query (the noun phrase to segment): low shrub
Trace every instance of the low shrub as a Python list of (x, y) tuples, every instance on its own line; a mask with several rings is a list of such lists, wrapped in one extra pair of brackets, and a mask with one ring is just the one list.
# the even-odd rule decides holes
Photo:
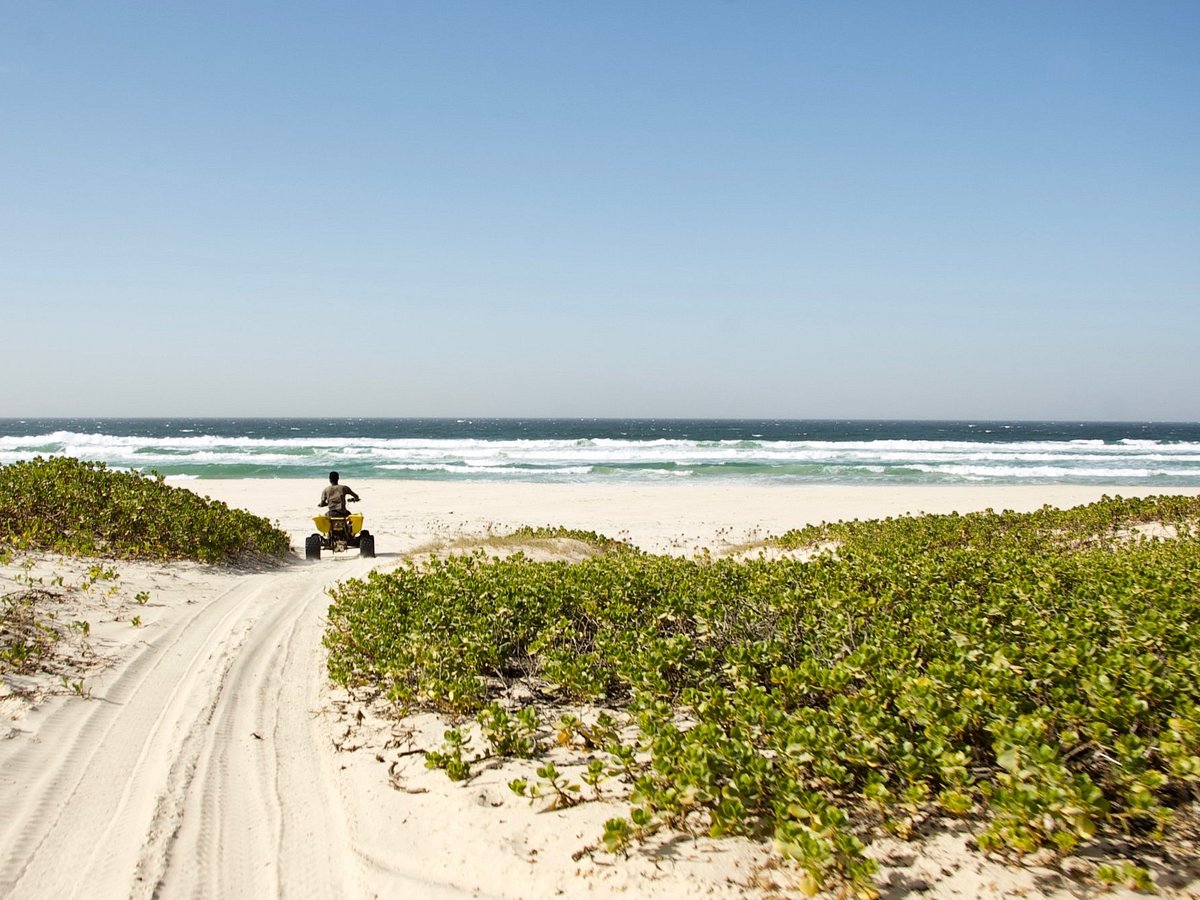
[(284, 557), (289, 551), (289, 536), (264, 518), (165, 484), (162, 477), (109, 469), (103, 464), (64, 457), (38, 458), (0, 467), (0, 542), (20, 550), (45, 550), (77, 555), (135, 559), (192, 559), (205, 562), (234, 561), (255, 557)]
[[(806, 890), (836, 884), (869, 892), (873, 866), (863, 847), (883, 831), (907, 837), (932, 816), (976, 819), (979, 849), (1018, 856), (1042, 849), (1066, 855), (1103, 834), (1152, 843), (1163, 839), (1178, 811), (1200, 797), (1200, 547), (1198, 498), (1107, 499), (1078, 509), (915, 517), (820, 526), (786, 534), (775, 542), (788, 547), (835, 546), (812, 559), (696, 560), (616, 552), (571, 564), (467, 555), (345, 582), (335, 590), (325, 639), (334, 682), (391, 696), (400, 712), (420, 708), (495, 718), (495, 703), (512, 679), (530, 675), (545, 700), (623, 708), (639, 728), (636, 741), (607, 743), (612, 769), (631, 785), (631, 817), (610, 821), (603, 842), (612, 850), (662, 827), (771, 838), (780, 854), (798, 863)], [(1148, 523), (1171, 527), (1172, 540), (1149, 540), (1137, 528)]]

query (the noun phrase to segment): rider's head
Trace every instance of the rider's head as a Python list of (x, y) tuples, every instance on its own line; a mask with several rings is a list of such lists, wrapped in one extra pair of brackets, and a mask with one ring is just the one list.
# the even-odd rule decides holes
[(336, 470), (329, 473), (329, 477), (330, 483), (336, 485), (339, 481), (339, 474)]

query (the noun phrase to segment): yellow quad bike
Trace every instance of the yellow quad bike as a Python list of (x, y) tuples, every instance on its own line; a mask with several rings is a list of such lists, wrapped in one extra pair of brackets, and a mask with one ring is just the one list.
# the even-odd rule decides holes
[(322, 549), (338, 552), (346, 550), (352, 547), (358, 548), (360, 556), (374, 558), (375, 554), (374, 536), (362, 527), (364, 516), (360, 513), (352, 513), (345, 516), (318, 515), (312, 518), (319, 532), (311, 535), (305, 540), (305, 559), (310, 560), (319, 559)]

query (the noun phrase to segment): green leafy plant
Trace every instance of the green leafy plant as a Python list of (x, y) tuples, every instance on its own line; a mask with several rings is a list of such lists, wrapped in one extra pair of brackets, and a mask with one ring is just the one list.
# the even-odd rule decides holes
[[(392, 697), (399, 713), (416, 707), (456, 715), (493, 709), (479, 719), (496, 754), (523, 755), (531, 746), (498, 705), (515, 679), (535, 683), (542, 698), (575, 710), (582, 701), (622, 711), (636, 734), (622, 738), (613, 720), (589, 726), (578, 712), (563, 713), (553, 726), (554, 743), (595, 752), (580, 780), (597, 792), (605, 778), (621, 780), (629, 794), (630, 815), (607, 823), (602, 843), (620, 853), (660, 829), (768, 840), (799, 872), (798, 888), (870, 895), (874, 868), (864, 848), (882, 832), (909, 838), (921, 822), (941, 816), (971, 819), (981, 851), (1017, 858), (1036, 851), (1067, 855), (1110, 835), (1131, 843), (1164, 841), (1200, 785), (1200, 633), (1194, 612), (1200, 592), (1200, 498), (1160, 497), (1132, 500), (1113, 498), (1075, 509), (917, 517), (813, 526), (767, 541), (784, 549), (823, 548), (811, 558), (685, 559), (619, 551), (571, 563), (461, 556), (348, 581), (334, 590), (325, 638), (331, 678), (342, 686)], [(567, 805), (580, 799), (582, 787), (548, 763), (534, 780), (516, 779), (513, 791)], [(1137, 873), (1118, 866), (1121, 879), (1137, 881)], [(1173, 537), (1154, 539), (1148, 522)]]
[(542, 752), (538, 739), (539, 724), (536, 711), (528, 707), (521, 709), (513, 716), (498, 703), (493, 702), (479, 712), (477, 718), (484, 738), (490, 746), (493, 753), (500, 756), (520, 758), (530, 758)]
[(570, 781), (561, 774), (553, 763), (547, 762), (535, 771), (540, 780), (529, 787), (530, 799), (550, 797), (549, 809), (559, 809), (577, 805), (580, 801), (581, 786)]
[(444, 769), (451, 780), (462, 781), (471, 777), (470, 762), (465, 755), (470, 747), (470, 738), (457, 729), (449, 729), (444, 734), (445, 743), (442, 750), (426, 752), (426, 767)]
[(1149, 873), (1146, 869), (1125, 859), (1118, 864), (1102, 864), (1097, 867), (1095, 874), (1096, 879), (1102, 883), (1110, 886), (1123, 885), (1135, 890), (1149, 893), (1154, 891), (1154, 885)]
[[(52, 662), (65, 633), (51, 607), (59, 599), (52, 592), (38, 588), (14, 591), (0, 597), (0, 672), (26, 675), (38, 671), (53, 670)], [(83, 627), (76, 626), (85, 637), (91, 627), (83, 622)]]
[[(0, 542), (18, 550), (47, 550), (83, 556), (149, 559), (187, 558), (207, 562), (278, 558), (289, 553), (289, 537), (262, 518), (165, 484), (162, 478), (109, 469), (105, 465), (63, 457), (40, 458), (0, 466)], [(89, 574), (88, 584), (113, 579), (116, 571), (98, 564)]]

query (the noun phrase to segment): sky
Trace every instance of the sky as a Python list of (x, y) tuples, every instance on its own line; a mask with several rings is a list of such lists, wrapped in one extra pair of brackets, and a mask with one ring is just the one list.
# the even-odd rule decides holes
[(987, 2), (434, 0), (419, 2), (0, 0), (0, 305), (7, 321), (0, 416), (541, 416), (1200, 420), (1200, 4), (1188, 0)]

